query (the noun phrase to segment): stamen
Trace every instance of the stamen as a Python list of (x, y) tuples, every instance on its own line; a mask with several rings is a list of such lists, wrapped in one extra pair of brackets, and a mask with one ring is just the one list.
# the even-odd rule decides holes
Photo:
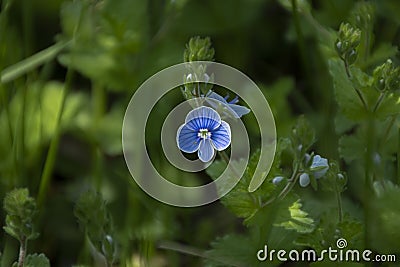
[(208, 131), (208, 129), (200, 129), (198, 133), (198, 137), (205, 139), (209, 139), (211, 136), (211, 132)]

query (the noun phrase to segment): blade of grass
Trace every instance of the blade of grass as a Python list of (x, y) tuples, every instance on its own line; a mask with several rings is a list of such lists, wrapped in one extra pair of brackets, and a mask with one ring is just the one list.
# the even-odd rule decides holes
[(21, 61), (4, 69), (1, 73), (1, 83), (7, 83), (16, 79), (17, 78), (30, 71), (51, 60), (65, 48), (69, 45), (70, 42), (59, 42)]
[(61, 105), (58, 114), (56, 128), (54, 135), (51, 141), (48, 153), (46, 159), (43, 172), (41, 177), (38, 196), (37, 200), (39, 208), (43, 204), (50, 182), (54, 167), (57, 155), (58, 147), (60, 139), (61, 131), (61, 123), (67, 95), (71, 87), (74, 72), (71, 67), (67, 69), (66, 79), (63, 92)]

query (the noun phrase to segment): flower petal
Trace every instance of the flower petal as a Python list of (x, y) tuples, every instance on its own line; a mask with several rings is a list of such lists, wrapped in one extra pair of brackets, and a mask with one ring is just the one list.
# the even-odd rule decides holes
[(219, 151), (221, 151), (225, 149), (230, 145), (231, 141), (231, 132), (229, 124), (224, 121), (221, 121), (221, 124), (219, 128), (213, 131), (212, 130), (211, 136), (212, 144), (215, 149)]
[(211, 131), (219, 127), (221, 123), (221, 119), (218, 113), (213, 109), (209, 107), (203, 106), (200, 107), (195, 109), (189, 112), (185, 120), (187, 126), (193, 130), (197, 131), (201, 129), (207, 129)]
[(176, 137), (178, 148), (182, 151), (187, 153), (191, 153), (195, 152), (199, 149), (200, 143), (200, 139), (201, 139), (198, 135), (197, 131), (195, 131), (191, 129), (185, 124), (184, 124), (179, 127), (179, 128), (177, 132), (177, 137)]
[(251, 110), (246, 107), (239, 105), (233, 104), (229, 104), (229, 106), (235, 113), (237, 117), (238, 118), (239, 118), (244, 115), (249, 113), (250, 111)]
[(208, 162), (213, 158), (214, 154), (214, 149), (211, 143), (211, 140), (207, 139), (202, 139), (200, 143), (200, 146), (198, 152), (199, 159), (203, 162)]
[(225, 100), (227, 99), (223, 97), (216, 93), (212, 91), (209, 91), (206, 95), (206, 97), (214, 99), (220, 101), (218, 102), (222, 102), (224, 104), (228, 104), (227, 100)]

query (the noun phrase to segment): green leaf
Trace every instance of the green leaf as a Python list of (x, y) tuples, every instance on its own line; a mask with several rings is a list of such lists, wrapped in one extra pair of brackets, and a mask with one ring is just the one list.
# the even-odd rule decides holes
[(36, 254), (30, 254), (25, 258), (24, 267), (50, 267), (50, 262), (48, 258), (43, 254), (38, 254), (34, 253)]
[[(68, 52), (62, 55), (58, 58), (61, 64), (73, 68), (82, 74), (111, 90), (126, 90), (137, 86), (134, 85), (135, 79), (143, 66), (138, 66), (136, 56), (143, 42), (147, 36), (147, 25), (142, 23), (149, 18), (146, 17), (148, 5), (146, 1), (121, 1), (115, 2), (105, 1), (97, 5), (92, 2), (73, 1), (65, 3), (61, 10), (61, 23), (63, 30), (63, 34), (65, 39), (75, 38), (73, 44)], [(135, 5), (134, 9), (130, 8)]]
[(300, 209), (302, 206), (299, 199), (290, 206), (288, 208), (289, 213), (278, 213), (277, 219), (276, 226), (280, 226), (286, 228), (284, 229), (293, 230), (299, 233), (311, 233), (314, 229), (314, 220), (308, 217), (308, 213)]
[[(239, 217), (244, 218), (249, 218), (260, 208), (261, 202), (264, 199), (271, 196), (271, 194), (275, 188), (273, 184), (269, 182), (264, 182), (261, 187), (254, 192), (249, 192), (248, 189), (249, 184), (258, 163), (258, 159), (260, 154), (259, 150), (253, 154), (250, 159), (244, 175), (233, 189), (221, 199), (222, 203), (235, 214)], [(216, 161), (207, 169), (207, 173), (214, 179), (225, 169), (226, 164), (220, 161)], [(229, 175), (233, 178), (235, 177), (235, 173), (231, 173), (227, 175)], [(224, 185), (217, 189), (221, 191)]]
[[(63, 84), (58, 82), (49, 82), (44, 85), (40, 85), (39, 83), (33, 84), (26, 89), (26, 93), (25, 114), (25, 143), (27, 153), (24, 157), (36, 159), (37, 155), (40, 151), (40, 147), (48, 142), (55, 132), (57, 124), (57, 120), (63, 96)], [(62, 129), (72, 127), (76, 121), (77, 116), (84, 105), (86, 99), (83, 94), (75, 93), (70, 93), (65, 104), (61, 125)], [(21, 122), (21, 107), (24, 103), (23, 98), (24, 98), (23, 91), (18, 91), (11, 101), (9, 108), (9, 115), (13, 132), (18, 132)], [(3, 131), (0, 131), (0, 149), (3, 153), (0, 154), (0, 158), (3, 162), (11, 153), (11, 144), (9, 141), (10, 130), (8, 126), (7, 118), (5, 112), (0, 113), (0, 127)]]
[(300, 235), (297, 239), (295, 243), (302, 246), (310, 247), (316, 251), (319, 252), (330, 247), (335, 248), (337, 247), (336, 243), (339, 238), (344, 238), (348, 243), (348, 248), (355, 249), (362, 249), (363, 243), (363, 225), (362, 223), (347, 215), (344, 217), (342, 222), (338, 222), (336, 214), (336, 210), (332, 210), (321, 214), (319, 221), (316, 225), (315, 229), (312, 232)]
[(331, 76), (333, 80), (335, 96), (337, 102), (340, 110), (347, 118), (354, 120), (358, 120), (364, 118), (365, 114), (365, 110), (362, 103), (357, 94), (354, 87), (352, 82), (347, 76), (343, 62), (339, 60), (329, 60), (329, 69)]
[(25, 188), (15, 189), (9, 192), (6, 196), (3, 203), (6, 214), (6, 226), (4, 227), (4, 231), (20, 241), (23, 239), (34, 239), (39, 235), (35, 231), (33, 221), (35, 216), (37, 212), (36, 203), (34, 199), (31, 196), (30, 198), (28, 189)]
[(76, 203), (74, 210), (74, 214), (77, 218), (80, 226), (82, 230), (86, 233), (93, 244), (98, 251), (101, 252), (104, 244), (104, 242), (108, 242), (108, 235), (111, 239), (113, 235), (113, 223), (110, 215), (107, 209), (106, 204), (101, 194), (91, 191), (87, 191), (86, 193), (82, 194)]
[(386, 94), (378, 108), (375, 113), (376, 117), (382, 119), (387, 118), (387, 117), (400, 114), (400, 94), (395, 92), (396, 93), (390, 93)]
[(211, 243), (212, 249), (206, 252), (206, 256), (215, 260), (207, 260), (210, 265), (215, 267), (220, 266), (250, 266), (252, 262), (255, 262), (257, 249), (252, 242), (252, 241), (248, 236), (240, 235), (227, 235), (226, 237), (220, 238), (216, 240)]

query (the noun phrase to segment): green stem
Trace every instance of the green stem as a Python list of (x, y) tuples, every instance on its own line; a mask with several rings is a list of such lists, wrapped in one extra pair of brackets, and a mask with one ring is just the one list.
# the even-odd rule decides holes
[(23, 94), (22, 104), (21, 107), (20, 130), (21, 128), (20, 135), (20, 145), (18, 151), (19, 152), (17, 156), (19, 169), (20, 174), (19, 177), (21, 180), (25, 175), (25, 166), (24, 162), (25, 156), (25, 139), (26, 133), (25, 129), (26, 123), (25, 124), (26, 118), (26, 114), (27, 94), (27, 90), (26, 85), (22, 85), (23, 90), (22, 94)]
[(371, 204), (371, 196), (373, 196), (373, 172), (374, 174), (373, 168), (374, 164), (372, 158), (373, 160), (373, 145), (375, 140), (375, 136), (374, 121), (371, 113), (369, 115), (367, 130), (366, 151), (364, 159), (365, 173), (364, 195), (363, 198), (364, 205), (365, 227), (364, 233), (365, 245), (366, 248), (370, 247), (370, 226), (371, 228), (370, 222), (371, 212), (370, 214)]
[(7, 125), (9, 132), (9, 141), (11, 145), (14, 142), (13, 131), (10, 115), (9, 106), (9, 104), (7, 100), (6, 89), (2, 83), (0, 83), (0, 100), (4, 109)]
[(50, 183), (54, 167), (56, 159), (61, 132), (61, 125), (62, 117), (65, 106), (67, 95), (71, 87), (72, 82), (73, 78), (73, 70), (69, 67), (67, 71), (65, 84), (62, 96), (61, 105), (59, 110), (57, 119), (55, 132), (50, 144), (49, 150), (46, 159), (40, 183), (38, 197), (38, 205), (41, 206), (45, 200), (47, 191)]
[(261, 207), (264, 207), (272, 203), (277, 200), (281, 200), (285, 198), (290, 191), (292, 190), (300, 175), (299, 171), (298, 173), (299, 168), (299, 164), (297, 163), (296, 162), (292, 173), (292, 174), (283, 190), (276, 196), (270, 199), (266, 202), (261, 205)]
[[(361, 91), (353, 85), (353, 87), (358, 96), (364, 107), (367, 112), (368, 110), (368, 106), (363, 96)], [(347, 77), (351, 80), (352, 78), (349, 68), (348, 62), (345, 59), (341, 58), (343, 60)]]
[(381, 92), (377, 101), (373, 109), (374, 114), (375, 113), (379, 107), (381, 103), (386, 95), (386, 91), (382, 92), (384, 93)]
[[(105, 91), (103, 86), (94, 83), (92, 88), (93, 98), (93, 113), (92, 132), (92, 136), (96, 136), (99, 124), (105, 112), (106, 106), (106, 96)], [(94, 161), (93, 174), (94, 184), (97, 191), (99, 191), (101, 187), (102, 179), (102, 162), (103, 160), (101, 150), (97, 142), (95, 141), (92, 147), (93, 163)], [(97, 138), (94, 139), (97, 140)]]
[(27, 249), (27, 241), (26, 237), (22, 237), (20, 241), (20, 247), (18, 261), (18, 267), (23, 267), (26, 255)]
[(380, 143), (378, 147), (382, 147), (383, 143), (386, 142), (386, 141), (389, 136), (391, 130), (397, 118), (397, 115), (393, 115), (386, 129), (382, 139), (381, 138)]
[(336, 194), (337, 201), (338, 207), (338, 220), (340, 224), (343, 220), (343, 210), (341, 196), (341, 194), (337, 189)]

